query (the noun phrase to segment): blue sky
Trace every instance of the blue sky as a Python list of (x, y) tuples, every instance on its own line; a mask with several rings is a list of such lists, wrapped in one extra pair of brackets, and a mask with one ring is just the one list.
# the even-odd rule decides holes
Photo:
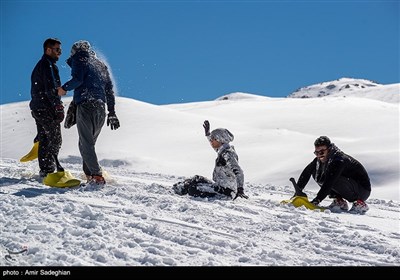
[(90, 41), (97, 51), (103, 54), (111, 67), (116, 83), (118, 95), (158, 105), (212, 100), (228, 93), (243, 92), (274, 97), (284, 97), (301, 87), (345, 77), (368, 79), (384, 84), (399, 83), (399, 1), (190, 1), (13, 1), (1, 1), (1, 104), (20, 101), (30, 100), (30, 76), (33, 68), (43, 53), (42, 48), (43, 41), (49, 37), (58, 37), (62, 42), (63, 54), (58, 63), (63, 83), (70, 79), (70, 69), (65, 62), (75, 41), (82, 39)]

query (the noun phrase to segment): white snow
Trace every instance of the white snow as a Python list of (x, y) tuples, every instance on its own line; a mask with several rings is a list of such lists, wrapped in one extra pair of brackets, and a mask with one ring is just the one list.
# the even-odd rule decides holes
[[(1, 105), (0, 218), (0, 266), (263, 266), (400, 266), (399, 127), (399, 103), (365, 97), (271, 98), (242, 93), (236, 93), (214, 101), (158, 106), (117, 96), (116, 112), (122, 127), (114, 132), (105, 125), (96, 146), (100, 162), (106, 172), (107, 186), (101, 189), (58, 189), (45, 186), (38, 182), (38, 161), (20, 163), (18, 159), (30, 150), (36, 128), (28, 106), (28, 101)], [(319, 135), (327, 135), (340, 149), (358, 159), (368, 170), (372, 181), (372, 193), (367, 202), (371, 209), (364, 215), (312, 211), (280, 204), (281, 200), (290, 198), (294, 192), (288, 178), (298, 177), (303, 169), (313, 158), (313, 142)], [(172, 184), (189, 176), (202, 175), (211, 178), (216, 155), (204, 136), (202, 124), (207, 119), (211, 122), (211, 128), (226, 127), (235, 135), (234, 145), (245, 175), (245, 193), (251, 198), (232, 201), (196, 198), (176, 195), (171, 190)], [(78, 178), (82, 177), (81, 164), (76, 127), (67, 130), (63, 128), (63, 143), (60, 155), (61, 164)], [(311, 179), (305, 190), (312, 199), (319, 188)], [(7, 256), (9, 251), (20, 251), (26, 247), (28, 252)], [(67, 105), (72, 98), (66, 97), (63, 102)], [(331, 204), (328, 197), (321, 205)], [(370, 87), (370, 94), (374, 96), (374, 88)]]

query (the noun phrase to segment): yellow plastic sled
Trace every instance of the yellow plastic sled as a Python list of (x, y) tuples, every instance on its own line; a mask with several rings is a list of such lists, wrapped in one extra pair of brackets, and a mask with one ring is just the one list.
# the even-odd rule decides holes
[(79, 186), (81, 182), (80, 180), (75, 178), (69, 171), (59, 171), (61, 172), (52, 173), (48, 174), (43, 180), (43, 184), (44, 184), (51, 187), (60, 187), (58, 188), (72, 187)]
[(39, 141), (35, 142), (30, 152), (24, 156), (20, 159), (20, 162), (26, 162), (34, 160), (38, 158)]
[(304, 206), (308, 209), (313, 210), (318, 210), (323, 211), (326, 209), (323, 207), (317, 206), (310, 202), (309, 201), (307, 197), (301, 196), (295, 196), (290, 199), (281, 201), (282, 204), (291, 204), (297, 208), (297, 207)]

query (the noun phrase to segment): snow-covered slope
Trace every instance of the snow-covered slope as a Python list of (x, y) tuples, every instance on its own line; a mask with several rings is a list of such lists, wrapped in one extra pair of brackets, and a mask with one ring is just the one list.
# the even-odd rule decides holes
[[(287, 98), (268, 98), (236, 93), (213, 101), (157, 106), (117, 96), (116, 111), (122, 126), (115, 132), (105, 125), (95, 148), (105, 172), (108, 185), (102, 189), (53, 189), (39, 183), (37, 161), (21, 163), (17, 159), (30, 150), (36, 129), (26, 102), (1, 105), (0, 214), (0, 266), (182, 266), (400, 266), (399, 143), (399, 104), (359, 97)], [(370, 174), (373, 190), (368, 202), (371, 210), (362, 216), (345, 213), (313, 212), (303, 208), (295, 209), (278, 203), (292, 196), (294, 190), (287, 179), (299, 176), (301, 171), (313, 158), (313, 142), (319, 135), (328, 135), (338, 147), (361, 161)], [(211, 128), (226, 127), (235, 134), (234, 146), (245, 174), (245, 191), (250, 199), (224, 200), (209, 200), (177, 195), (171, 192), (172, 184), (196, 173), (210, 178), (216, 156), (205, 137), (202, 125), (205, 118), (211, 122)], [(63, 143), (60, 155), (61, 163), (77, 177), (82, 176), (76, 126), (68, 130), (63, 129)], [(312, 199), (316, 194), (317, 188), (311, 180), (305, 190)], [(20, 251), (26, 247), (29, 251), (11, 256), (8, 251)], [(332, 201), (328, 198), (321, 203), (326, 206)], [(66, 106), (72, 98), (63, 98)]]
[[(361, 161), (370, 173), (375, 195), (386, 198), (383, 190), (387, 187), (399, 187), (399, 161), (387, 159), (399, 154), (399, 105), (365, 98), (326, 98), (306, 99), (284, 98), (265, 98), (254, 95), (253, 98), (219, 100), (203, 102), (158, 106), (126, 98), (117, 97), (117, 114), (121, 123), (121, 128), (113, 132), (109, 127), (104, 127), (97, 144), (96, 149), (103, 165), (111, 165), (128, 166), (135, 171), (171, 174), (178, 176), (190, 176), (196, 174), (211, 176), (215, 154), (205, 137), (202, 125), (205, 118), (211, 122), (211, 128), (226, 127), (235, 134), (234, 145), (239, 155), (241, 165), (245, 172), (245, 180), (256, 183), (287, 184), (288, 177), (298, 177), (302, 170), (313, 158), (313, 142), (319, 135), (328, 135), (337, 146)], [(36, 127), (28, 109), (28, 102), (1, 105), (2, 117), (1, 157), (18, 159), (31, 148), (32, 141), (36, 133)], [(76, 126), (69, 129), (63, 129), (63, 144), (60, 153), (60, 159), (80, 159)], [(70, 97), (63, 100), (68, 104)], [(311, 187), (317, 186), (310, 182)]]
[[(247, 184), (245, 189), (250, 199), (224, 200), (203, 199), (177, 195), (171, 192), (171, 184), (183, 178), (159, 173), (139, 172), (127, 167), (107, 167), (108, 185), (102, 189), (56, 189), (46, 187), (37, 182), (36, 162), (22, 164), (12, 159), (0, 159), (1, 182), (0, 187), (0, 266), (30, 266), (32, 270), (37, 266), (234, 266), (400, 266), (399, 202), (373, 198), (369, 200), (370, 211), (364, 216), (346, 213), (317, 212), (280, 204), (280, 200), (292, 197), (293, 187), (264, 184)], [(74, 174), (80, 174), (81, 164), (64, 159), (64, 165)], [(28, 250), (20, 254), (8, 254), (21, 251)], [(306, 191), (311, 197), (316, 192)]]

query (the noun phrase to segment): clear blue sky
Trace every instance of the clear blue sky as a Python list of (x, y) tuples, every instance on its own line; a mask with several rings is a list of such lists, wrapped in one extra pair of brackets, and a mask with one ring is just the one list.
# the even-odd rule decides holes
[(368, 79), (384, 84), (399, 83), (399, 1), (190, 1), (1, 1), (1, 104), (26, 100), (30, 100), (30, 76), (33, 68), (43, 54), (42, 47), (43, 41), (49, 37), (58, 37), (62, 42), (63, 54), (58, 63), (63, 83), (70, 79), (70, 69), (65, 62), (75, 41), (82, 39), (90, 41), (95, 48), (103, 53), (111, 67), (118, 89), (118, 95), (154, 104), (182, 103), (212, 100), (225, 94), (239, 91), (273, 97), (283, 97), (304, 86), (345, 77)]

